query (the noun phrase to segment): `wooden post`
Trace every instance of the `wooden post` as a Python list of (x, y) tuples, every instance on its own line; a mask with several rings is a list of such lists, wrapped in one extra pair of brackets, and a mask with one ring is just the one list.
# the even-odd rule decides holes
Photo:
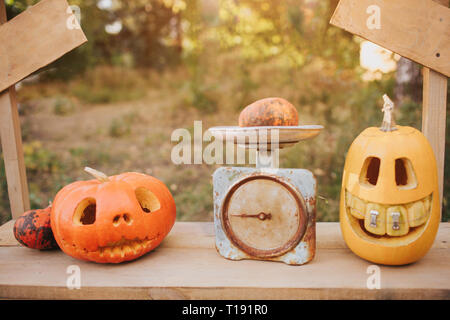
[[(19, 116), (16, 99), (15, 89), (14, 85), (0, 93), (0, 131), (5, 169), (8, 187), (8, 193), (10, 201), (11, 214), (13, 219), (19, 217), (22, 213), (30, 208), (29, 197), (24, 160)], [(7, 21), (5, 3), (1, 0), (0, 3), (0, 25)]]
[(428, 68), (424, 68), (423, 73), (423, 99), (422, 122), (422, 130), (424, 134), (428, 139), (434, 151), (437, 163), (438, 171), (439, 191), (441, 203), (443, 199), (444, 168), (445, 152), (446, 111), (447, 93), (447, 77)]
[[(422, 131), (429, 141), (434, 151), (437, 163), (438, 171), (439, 191), (441, 204), (443, 200), (444, 168), (445, 157), (446, 119), (447, 87), (447, 77), (439, 73), (428, 68), (424, 67), (423, 72), (423, 98), (422, 121)], [(447, 7), (449, 6), (449, 0), (433, 0)], [(441, 57), (448, 61), (449, 57)]]

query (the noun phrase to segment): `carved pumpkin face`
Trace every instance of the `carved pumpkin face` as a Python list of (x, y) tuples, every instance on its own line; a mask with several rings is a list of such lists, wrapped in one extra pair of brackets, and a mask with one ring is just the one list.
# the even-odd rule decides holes
[(411, 127), (397, 126), (397, 130), (384, 132), (378, 128), (367, 128), (355, 140), (348, 151), (343, 176), (340, 211), (340, 222), (345, 241), (352, 251), (364, 259), (380, 264), (399, 265), (413, 262), (424, 256), (432, 244), (436, 235), (440, 218), (437, 169), (433, 151), (428, 141), (421, 132)]
[(175, 221), (176, 213), (175, 203), (170, 192), (164, 184), (156, 178), (143, 174), (131, 172), (109, 177), (100, 180), (79, 181), (68, 185), (59, 191), (55, 198), (52, 206), (51, 221), (52, 229), (56, 240), (61, 249), (67, 254), (75, 258), (103, 263), (116, 263), (136, 259), (158, 246), (171, 229)]

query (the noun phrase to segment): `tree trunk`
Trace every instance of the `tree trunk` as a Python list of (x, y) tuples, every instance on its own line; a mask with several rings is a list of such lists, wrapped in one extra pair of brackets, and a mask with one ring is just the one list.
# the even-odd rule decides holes
[(394, 92), (395, 94), (395, 99), (400, 106), (407, 96), (413, 101), (417, 103), (421, 103), (422, 97), (422, 77), (419, 65), (411, 60), (402, 57), (397, 63), (396, 80), (396, 84)]

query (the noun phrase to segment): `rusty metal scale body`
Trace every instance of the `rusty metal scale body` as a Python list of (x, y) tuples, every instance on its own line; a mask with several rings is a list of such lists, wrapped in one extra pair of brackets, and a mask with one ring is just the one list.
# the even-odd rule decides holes
[[(216, 248), (219, 254), (228, 259), (235, 260), (247, 259), (277, 261), (292, 265), (301, 265), (313, 259), (315, 253), (316, 181), (312, 173), (305, 169), (284, 169), (274, 166), (279, 149), (289, 147), (300, 141), (314, 137), (320, 132), (323, 126), (298, 126), (294, 127), (215, 127), (209, 129), (213, 136), (224, 141), (230, 140), (243, 147), (256, 149), (256, 168), (248, 167), (220, 167), (213, 173), (214, 217)], [(273, 143), (272, 131), (277, 130), (277, 144)], [(249, 134), (256, 134), (256, 142), (248, 139)], [(265, 139), (260, 139), (263, 134)]]

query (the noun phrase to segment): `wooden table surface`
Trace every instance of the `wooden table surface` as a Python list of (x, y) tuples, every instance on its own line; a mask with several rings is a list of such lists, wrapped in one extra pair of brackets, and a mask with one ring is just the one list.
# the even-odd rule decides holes
[[(381, 289), (367, 289), (368, 268), (371, 264), (353, 254), (346, 246), (342, 238), (338, 223), (317, 223), (317, 248), (315, 260), (303, 266), (291, 266), (276, 262), (252, 261), (230, 261), (219, 256), (215, 249), (213, 224), (206, 222), (177, 222), (169, 235), (157, 249), (132, 262), (115, 265), (79, 261), (70, 257), (59, 250), (39, 251), (26, 248), (19, 245), (12, 234), (13, 220), (0, 227), (0, 298), (41, 299), (450, 299), (450, 223), (442, 223), (433, 247), (423, 259), (413, 264), (400, 267), (380, 266)], [(67, 289), (68, 269), (72, 265), (79, 266), (81, 273), (81, 289)]]

